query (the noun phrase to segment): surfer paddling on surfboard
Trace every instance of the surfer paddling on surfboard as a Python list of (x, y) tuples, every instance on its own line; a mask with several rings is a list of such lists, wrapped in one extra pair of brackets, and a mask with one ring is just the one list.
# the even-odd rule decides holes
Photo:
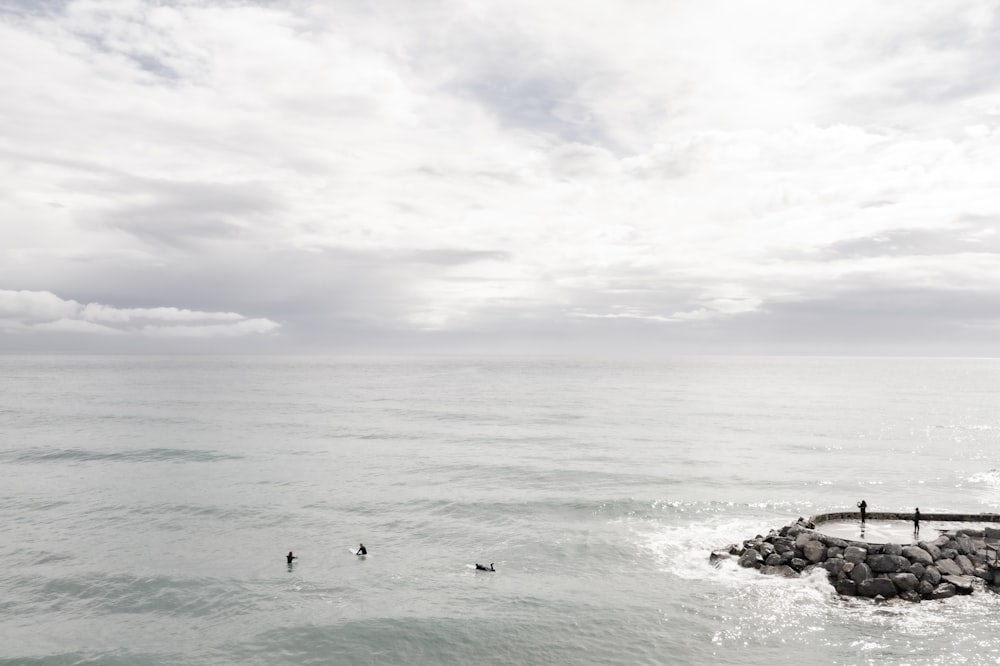
[(477, 563), (475, 564), (476, 570), (493, 572), (495, 571), (494, 567), (494, 563), (491, 563), (488, 568), (484, 565)]
[(363, 555), (367, 555), (367, 550), (363, 543), (361, 543), (356, 553), (355, 554), (360, 556)]

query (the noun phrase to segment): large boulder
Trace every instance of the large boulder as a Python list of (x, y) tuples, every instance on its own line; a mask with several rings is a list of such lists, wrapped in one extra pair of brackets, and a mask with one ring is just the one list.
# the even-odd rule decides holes
[(971, 560), (965, 554), (960, 554), (955, 558), (955, 562), (965, 575), (972, 575), (975, 571), (975, 567)]
[(903, 547), (899, 544), (893, 543), (889, 543), (883, 545), (883, 553), (889, 555), (903, 555)]
[(909, 545), (903, 548), (902, 551), (902, 555), (908, 559), (912, 563), (919, 563), (925, 565), (929, 565), (933, 563), (933, 559), (928, 551), (918, 546)]
[(892, 581), (886, 578), (870, 578), (857, 585), (857, 591), (859, 596), (873, 598), (877, 596), (881, 596), (887, 599), (897, 596), (897, 591), (895, 586)]
[(855, 581), (848, 579), (841, 579), (836, 581), (835, 585), (835, 589), (838, 594), (849, 596), (857, 596), (857, 587)]
[(764, 565), (764, 560), (761, 555), (760, 552), (753, 548), (749, 548), (741, 555), (738, 561), (739, 565), (746, 568), (759, 568)]
[(913, 573), (899, 573), (890, 575), (890, 579), (900, 593), (907, 591), (912, 591), (917, 589), (919, 585), (919, 580)]
[(776, 566), (762, 566), (759, 573), (780, 576), (788, 578), (794, 578), (799, 577), (799, 573), (787, 565), (778, 565)]
[(956, 589), (954, 585), (944, 582), (933, 588), (933, 591), (926, 597), (932, 599), (943, 599), (955, 596), (956, 592)]
[(947, 558), (943, 558), (934, 562), (934, 566), (939, 570), (942, 575), (951, 575), (960, 576), (964, 574), (960, 566), (953, 560)]
[(925, 580), (921, 580), (918, 587), (917, 591), (921, 596), (925, 598), (929, 598), (933, 591), (936, 586)]
[(941, 581), (941, 573), (937, 566), (927, 566), (921, 579), (929, 582), (933, 586), (937, 586)]
[(864, 581), (873, 577), (873, 573), (870, 566), (867, 563), (864, 562), (856, 564), (850, 573), (850, 577), (855, 583), (859, 584)]
[(841, 572), (845, 564), (845, 561), (841, 559), (830, 559), (823, 562), (821, 566), (828, 572), (831, 577), (837, 577)]
[(880, 555), (869, 555), (867, 562), (875, 573), (895, 573), (908, 572), (910, 565), (910, 561), (906, 558), (899, 555), (882, 554)]
[(973, 539), (967, 536), (958, 536), (956, 539), (957, 549), (960, 554), (968, 556), (973, 554), (977, 550), (976, 545)]
[(959, 576), (947, 575), (942, 578), (946, 584), (950, 584), (954, 586), (957, 594), (971, 594), (973, 591), (973, 586), (972, 579), (967, 576)]
[(803, 548), (803, 555), (808, 561), (814, 564), (826, 560), (827, 548), (822, 542), (816, 540), (808, 541)]
[(844, 559), (850, 562), (857, 563), (864, 562), (868, 555), (867, 549), (855, 546), (848, 546), (844, 551)]
[(794, 544), (794, 540), (786, 537), (779, 537), (774, 539), (772, 544), (776, 553), (783, 554), (790, 552), (794, 552), (795, 548)]
[(936, 560), (942, 558), (940, 547), (931, 542), (921, 541), (916, 545), (931, 556), (932, 560)]

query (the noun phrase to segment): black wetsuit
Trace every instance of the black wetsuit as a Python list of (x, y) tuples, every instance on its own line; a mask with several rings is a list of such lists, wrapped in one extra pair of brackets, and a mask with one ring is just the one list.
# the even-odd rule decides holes
[(866, 519), (867, 505), (863, 499), (858, 505), (860, 509), (861, 521), (862, 525), (866, 523)]
[(919, 509), (916, 509), (914, 515), (913, 519), (914, 525), (914, 532), (919, 532), (920, 513)]
[(292, 552), (289, 552), (289, 553), (286, 557), (287, 562), (290, 566), (293, 562), (293, 560), (298, 559), (297, 556), (293, 556)]
[(365, 545), (361, 544), (356, 554), (359, 555), (367, 555), (367, 549), (363, 546)]

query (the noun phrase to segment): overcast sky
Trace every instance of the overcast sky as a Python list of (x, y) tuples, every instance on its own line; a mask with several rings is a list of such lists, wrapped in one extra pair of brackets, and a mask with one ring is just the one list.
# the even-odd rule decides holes
[(787, 1), (555, 0), (260, 0), (0, 0), (0, 351), (450, 352), (1000, 354), (1000, 0)]

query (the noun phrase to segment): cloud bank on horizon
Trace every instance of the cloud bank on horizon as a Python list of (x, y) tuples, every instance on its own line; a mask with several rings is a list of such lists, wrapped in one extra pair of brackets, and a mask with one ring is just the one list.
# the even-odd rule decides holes
[(453, 350), (1000, 354), (1000, 1), (983, 0), (804, 3), (789, 0), (591, 3), (513, 0), (386, 2), (284, 0), (0, 0), (0, 173), (0, 350), (128, 350), (355, 351)]

